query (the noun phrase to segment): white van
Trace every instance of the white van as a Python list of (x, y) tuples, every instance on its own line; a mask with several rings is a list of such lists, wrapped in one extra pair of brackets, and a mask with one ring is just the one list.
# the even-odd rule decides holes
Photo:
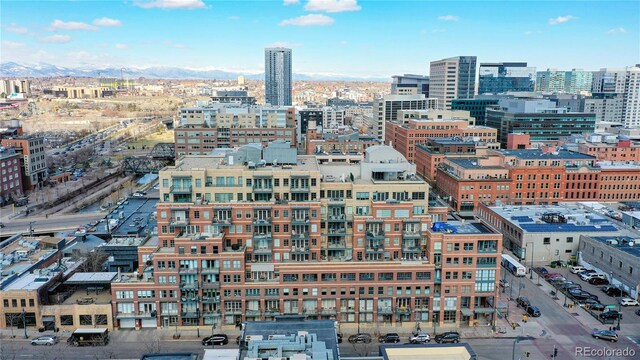
[(573, 266), (570, 268), (570, 272), (574, 274), (577, 274), (581, 272), (587, 270), (582, 266)]

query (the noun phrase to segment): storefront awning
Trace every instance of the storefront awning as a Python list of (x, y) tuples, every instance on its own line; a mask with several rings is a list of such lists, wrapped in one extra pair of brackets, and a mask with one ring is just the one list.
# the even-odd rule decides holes
[(469, 317), (472, 316), (472, 311), (468, 308), (461, 308), (461, 312), (463, 316)]
[(504, 303), (504, 302), (500, 300), (498, 306), (497, 310), (498, 309), (507, 309), (508, 307), (508, 305)]
[(482, 307), (478, 308), (475, 308), (474, 311), (475, 313), (480, 314), (489, 314), (494, 312), (494, 309), (492, 308), (487, 308)]

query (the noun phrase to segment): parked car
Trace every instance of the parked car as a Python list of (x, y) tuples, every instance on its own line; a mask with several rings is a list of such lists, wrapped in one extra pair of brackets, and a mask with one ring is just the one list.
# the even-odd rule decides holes
[(589, 309), (595, 311), (601, 311), (605, 310), (606, 306), (600, 303), (594, 303), (589, 305)]
[(366, 333), (361, 333), (349, 336), (348, 341), (351, 343), (370, 343), (371, 341), (371, 335)]
[(588, 292), (577, 289), (572, 289), (567, 292), (577, 300), (583, 300), (587, 299), (592, 295)]
[(605, 291), (606, 294), (612, 297), (618, 297), (623, 295), (623, 291), (621, 289), (611, 286), (613, 287), (610, 287), (606, 290)]
[(549, 271), (544, 267), (538, 267), (534, 269), (540, 274), (544, 276), (545, 275), (549, 273)]
[(556, 261), (552, 261), (550, 265), (551, 265), (552, 269), (554, 267), (567, 267), (568, 265), (566, 261), (562, 260), (554, 260)]
[(548, 273), (544, 275), (544, 278), (547, 279), (551, 279), (557, 277), (561, 277), (562, 275), (563, 274), (555, 273)]
[(592, 337), (599, 339), (607, 340), (613, 342), (617, 342), (618, 340), (618, 336), (614, 331), (608, 330), (596, 330), (592, 332)]
[(343, 339), (343, 335), (341, 333), (337, 333), (337, 339), (338, 343), (342, 343)]
[(31, 341), (31, 345), (42, 345), (51, 346), (59, 342), (58, 338), (56, 336), (50, 335), (46, 335), (38, 337), (32, 340)]
[(454, 331), (449, 331), (451, 332), (446, 332), (435, 336), (435, 341), (438, 343), (458, 343), (460, 339), (460, 335), (459, 333)]
[(582, 266), (573, 266), (570, 268), (570, 272), (574, 274), (577, 274), (581, 272), (587, 270)]
[(410, 343), (414, 344), (427, 343), (431, 341), (430, 335), (426, 333), (420, 333), (416, 335), (410, 336), (409, 341)]
[(588, 280), (588, 283), (594, 285), (605, 285), (609, 284), (609, 281), (607, 279), (597, 278), (592, 278)]
[(599, 317), (602, 319), (611, 319), (615, 320), (619, 318), (620, 319), (622, 319), (622, 313), (620, 313), (616, 310), (610, 310), (600, 314)]
[(209, 336), (202, 339), (202, 345), (208, 346), (209, 345), (224, 345), (228, 344), (228, 338), (226, 334), (215, 334)]
[(398, 334), (396, 333), (388, 333), (384, 335), (381, 335), (378, 339), (379, 342), (382, 343), (398, 343), (400, 342), (400, 338)]
[(538, 307), (530, 305), (526, 307), (526, 310), (527, 314), (532, 317), (540, 317), (541, 315), (541, 313)]
[(640, 309), (639, 309), (635, 311), (635, 314), (639, 316), (640, 316)]
[(500, 279), (499, 282), (500, 287), (507, 288), (510, 286), (509, 282), (504, 279)]
[(527, 297), (521, 296), (516, 299), (517, 305), (522, 307), (526, 309), (531, 303)]
[(639, 306), (640, 304), (634, 299), (626, 297), (619, 299), (620, 306)]

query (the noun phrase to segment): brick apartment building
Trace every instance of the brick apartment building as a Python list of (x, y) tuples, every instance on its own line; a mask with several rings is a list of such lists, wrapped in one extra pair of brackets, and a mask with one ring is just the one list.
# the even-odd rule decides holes
[(21, 158), (20, 154), (13, 149), (6, 149), (0, 148), (0, 205), (11, 203), (14, 200), (22, 196), (23, 192), (22, 175), (22, 171), (20, 162)]
[(158, 247), (139, 251), (139, 256), (152, 259), (140, 266), (138, 277), (122, 277), (112, 283), (114, 313), (120, 327), (210, 326), (230, 329), (243, 320), (273, 320), (276, 315), (296, 314), (311, 319), (336, 319), (345, 328), (437, 322), (441, 325), (459, 325), (487, 319), (494, 310), (490, 304), (496, 303), (502, 235), (480, 223), (434, 223), (429, 208), (429, 185), (415, 176), (415, 167), (389, 146), (372, 146), (366, 149), (363, 161), (358, 164), (318, 164), (314, 156), (299, 156), (292, 162), (279, 162), (278, 166), (253, 161), (248, 166), (213, 157), (186, 157), (160, 172), (161, 201), (158, 205)]
[(320, 133), (315, 129), (308, 129), (306, 133), (305, 153), (309, 155), (325, 153), (330, 154), (344, 153), (345, 154), (362, 154), (370, 146), (380, 145), (381, 141), (375, 137), (361, 134), (357, 132), (352, 132), (340, 134), (328, 133)]
[[(467, 139), (472, 137), (475, 141), (479, 141), (491, 144), (496, 143), (497, 135), (497, 130), (495, 129), (483, 126), (472, 126), (468, 124), (474, 120), (464, 111), (453, 111), (467, 114), (468, 119), (455, 118), (454, 116), (446, 114), (430, 118), (428, 114), (434, 110), (420, 111), (405, 111), (399, 110), (397, 121), (389, 121), (385, 122), (386, 130), (385, 144), (391, 143), (393, 147), (406, 157), (409, 161), (414, 162), (416, 154), (416, 145), (424, 143), (433, 138), (446, 138), (457, 137)], [(446, 113), (451, 111), (441, 111)]]
[(537, 204), (554, 204), (567, 201), (634, 201), (640, 199), (640, 166), (634, 164), (598, 162), (594, 156), (565, 150), (553, 151), (545, 151), (537, 149), (525, 150), (489, 150), (487, 156), (483, 157), (445, 159), (438, 168), (436, 174), (436, 190), (443, 197), (457, 210), (472, 211), (481, 203), (496, 204), (532, 205)]
[(18, 153), (22, 155), (21, 163), (23, 180), (23, 190), (32, 190), (43, 185), (47, 178), (47, 170), (46, 155), (44, 145), (44, 138), (37, 136), (20, 136), (0, 139), (0, 146), (4, 147), (8, 149), (12, 148)]
[(484, 156), (489, 148), (498, 148), (498, 143), (490, 143), (476, 142), (469, 138), (465, 139), (455, 137), (453, 138), (444, 138), (426, 139), (426, 143), (415, 145), (415, 154), (414, 161), (416, 165), (416, 172), (432, 185), (435, 181), (437, 167), (445, 158), (451, 158), (475, 156)]
[(578, 144), (578, 152), (595, 156), (600, 161), (611, 161), (618, 162), (622, 161), (627, 162), (640, 162), (640, 145), (627, 139), (622, 140), (618, 140), (614, 143), (592, 142), (587, 142)]

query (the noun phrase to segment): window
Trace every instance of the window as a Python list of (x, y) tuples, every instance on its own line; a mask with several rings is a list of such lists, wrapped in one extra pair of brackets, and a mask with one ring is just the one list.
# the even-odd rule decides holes
[(549, 237), (545, 237), (543, 240), (543, 244), (545, 245), (549, 245), (550, 243), (550, 239)]
[(430, 280), (431, 278), (431, 273), (429, 272), (417, 272), (416, 275), (416, 280)]
[(63, 325), (74, 325), (74, 320), (73, 315), (60, 315), (60, 324)]
[(92, 315), (80, 315), (79, 318), (80, 325), (92, 325)]

